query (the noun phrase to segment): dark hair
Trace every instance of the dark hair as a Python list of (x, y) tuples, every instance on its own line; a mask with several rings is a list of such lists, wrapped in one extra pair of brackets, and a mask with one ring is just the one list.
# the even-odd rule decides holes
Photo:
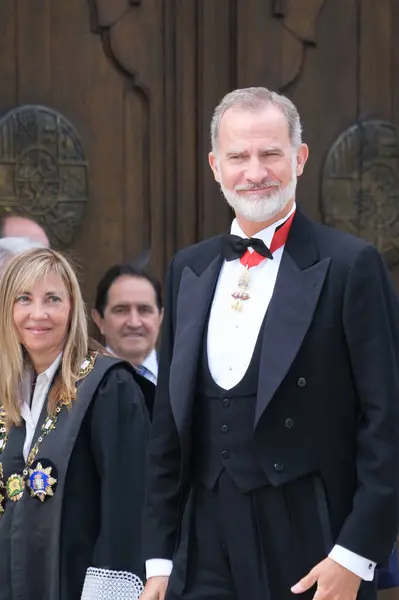
[(121, 276), (130, 276), (147, 280), (153, 287), (155, 294), (156, 304), (160, 312), (163, 307), (162, 292), (162, 288), (160, 283), (153, 275), (142, 269), (129, 264), (119, 264), (111, 267), (107, 270), (98, 284), (96, 293), (95, 308), (102, 317), (104, 316), (104, 312), (108, 302), (108, 296), (109, 290), (113, 283)]

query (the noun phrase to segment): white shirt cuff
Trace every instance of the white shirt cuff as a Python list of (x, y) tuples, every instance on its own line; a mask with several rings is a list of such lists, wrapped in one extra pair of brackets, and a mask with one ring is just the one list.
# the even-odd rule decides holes
[(151, 559), (146, 561), (146, 576), (148, 580), (150, 577), (163, 576), (170, 576), (172, 569), (173, 564), (171, 560), (163, 559)]
[(337, 563), (366, 581), (373, 581), (376, 563), (365, 558), (339, 545), (335, 545), (328, 556)]

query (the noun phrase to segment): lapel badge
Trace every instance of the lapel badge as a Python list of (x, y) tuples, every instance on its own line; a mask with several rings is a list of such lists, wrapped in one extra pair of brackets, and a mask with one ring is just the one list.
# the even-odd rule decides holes
[(20, 500), (23, 494), (25, 484), (24, 480), (22, 476), (18, 474), (12, 474), (8, 479), (6, 485), (6, 490), (8, 498), (13, 501), (16, 502)]
[(27, 484), (30, 489), (31, 496), (36, 497), (42, 502), (44, 502), (45, 498), (49, 496), (53, 496), (54, 494), (53, 486), (57, 483), (57, 479), (52, 476), (52, 466), (44, 467), (39, 460), (36, 465), (29, 469), (27, 481)]

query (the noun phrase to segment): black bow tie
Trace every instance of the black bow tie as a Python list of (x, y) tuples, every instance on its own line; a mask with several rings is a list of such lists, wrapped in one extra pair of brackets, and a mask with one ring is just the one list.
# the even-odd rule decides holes
[(265, 257), (273, 260), (273, 256), (269, 249), (261, 239), (255, 238), (242, 238), (239, 236), (231, 234), (227, 234), (222, 237), (222, 251), (226, 261), (231, 261), (242, 257), (250, 246), (255, 251)]

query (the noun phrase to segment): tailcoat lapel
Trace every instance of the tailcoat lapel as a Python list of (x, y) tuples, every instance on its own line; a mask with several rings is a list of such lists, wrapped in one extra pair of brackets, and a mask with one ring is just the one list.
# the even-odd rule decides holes
[(314, 237), (314, 225), (297, 210), (283, 254), (273, 295), (270, 303), (263, 333), (263, 337), (255, 418), (255, 427), (267, 406), (286, 375), (296, 356), (312, 321), (313, 317), (331, 260), (327, 258), (319, 262)]
[(200, 348), (207, 316), (223, 260), (220, 250), (220, 245), (218, 245), (217, 255), (213, 254), (211, 261), (205, 269), (198, 274), (187, 265), (183, 271), (178, 295), (175, 340), (171, 365), (169, 387), (172, 410), (179, 433), (182, 434), (185, 425), (191, 413), (192, 403), (196, 379)]
[[(311, 323), (330, 264), (330, 258), (319, 261), (314, 235), (314, 225), (297, 210), (282, 258), (273, 296), (270, 303), (263, 333), (257, 402), (254, 426), (256, 426), (261, 416), (292, 365)], [(172, 410), (178, 431), (181, 437), (189, 424), (196, 380), (200, 348), (207, 316), (213, 296), (223, 260), (219, 238), (210, 256), (200, 256), (196, 265), (186, 266), (182, 274), (177, 302), (175, 340), (170, 372), (169, 389)]]

